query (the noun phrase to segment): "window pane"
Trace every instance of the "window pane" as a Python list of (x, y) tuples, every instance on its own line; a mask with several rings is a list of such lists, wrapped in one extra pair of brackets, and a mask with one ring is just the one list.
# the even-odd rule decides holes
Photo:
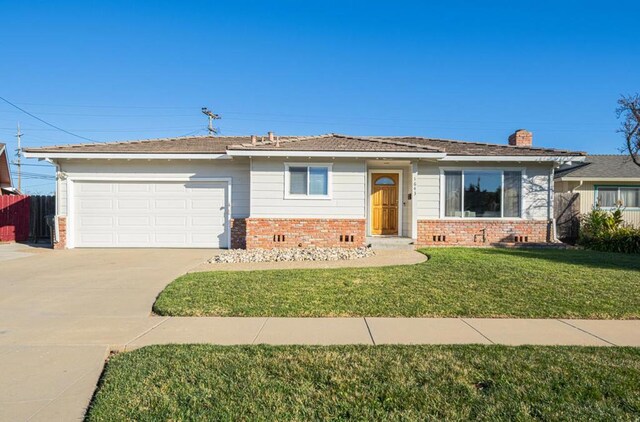
[(395, 184), (394, 180), (388, 177), (380, 177), (375, 181), (375, 185), (393, 185)]
[(309, 167), (309, 195), (328, 195), (328, 169), (325, 167)]
[(624, 207), (640, 207), (640, 188), (620, 188), (620, 198)]
[(303, 195), (307, 193), (307, 167), (289, 167), (290, 183), (290, 194), (303, 194)]
[(445, 216), (450, 217), (460, 217), (462, 214), (461, 194), (462, 190), (462, 175), (460, 171), (445, 171)]
[(464, 176), (465, 181), (464, 200), (464, 217), (473, 217), (496, 218), (501, 217), (501, 182), (502, 176), (500, 172), (478, 171), (465, 171)]
[(520, 171), (504, 171), (504, 217), (521, 217), (521, 189), (522, 175)]
[(604, 188), (600, 187), (598, 190), (598, 195), (597, 202), (600, 207), (615, 207), (617, 199), (617, 194), (618, 188)]

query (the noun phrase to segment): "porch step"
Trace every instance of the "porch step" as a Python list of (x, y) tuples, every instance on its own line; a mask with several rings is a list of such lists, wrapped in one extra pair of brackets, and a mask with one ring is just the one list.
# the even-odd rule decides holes
[(366, 242), (369, 247), (374, 250), (411, 250), (415, 249), (413, 239), (406, 237), (367, 237)]

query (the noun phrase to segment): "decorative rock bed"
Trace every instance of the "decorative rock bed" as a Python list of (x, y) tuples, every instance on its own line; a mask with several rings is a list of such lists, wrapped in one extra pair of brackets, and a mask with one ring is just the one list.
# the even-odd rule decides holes
[(308, 247), (306, 248), (270, 249), (253, 249), (249, 250), (237, 249), (225, 251), (209, 260), (208, 263), (245, 263), (268, 262), (299, 261), (332, 261), (358, 259), (372, 256), (376, 253), (370, 249), (365, 247), (357, 248), (330, 248)]

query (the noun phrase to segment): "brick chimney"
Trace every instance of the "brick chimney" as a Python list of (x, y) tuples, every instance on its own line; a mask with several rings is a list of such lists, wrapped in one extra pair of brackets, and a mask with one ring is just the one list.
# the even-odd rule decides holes
[(274, 133), (270, 131), (268, 133), (268, 138), (270, 142), (273, 142), (274, 140)]
[(519, 129), (509, 136), (508, 141), (509, 145), (513, 146), (524, 147), (532, 147), (533, 133), (524, 129)]

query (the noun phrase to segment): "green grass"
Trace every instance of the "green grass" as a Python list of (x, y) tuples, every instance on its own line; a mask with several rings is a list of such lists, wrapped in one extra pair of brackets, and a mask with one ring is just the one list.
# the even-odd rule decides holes
[(211, 272), (186, 274), (173, 282), (159, 295), (153, 309), (157, 314), (195, 316), (403, 316), (560, 318), (632, 319), (640, 317), (640, 260), (636, 256), (579, 250), (442, 248), (425, 251), (431, 259), (423, 264), (389, 267), (341, 269), (283, 270), (240, 272)]
[(108, 363), (96, 395), (87, 415), (88, 421), (225, 420), (519, 420), (636, 420), (640, 417), (640, 349), (625, 348), (463, 346), (353, 346), (307, 347), (171, 345), (154, 346), (114, 356)]

